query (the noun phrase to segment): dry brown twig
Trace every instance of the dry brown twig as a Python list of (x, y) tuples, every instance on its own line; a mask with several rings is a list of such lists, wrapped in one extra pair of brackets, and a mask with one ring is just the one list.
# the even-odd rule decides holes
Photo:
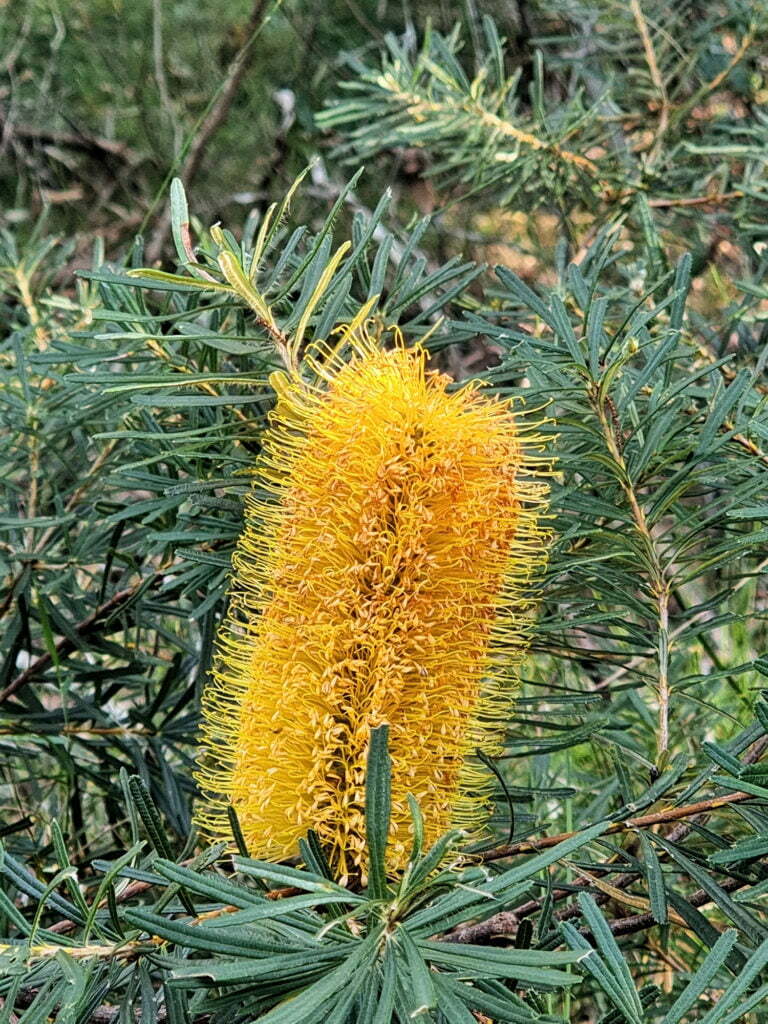
[(650, 159), (652, 163), (656, 160), (661, 150), (661, 145), (669, 123), (670, 105), (666, 87), (657, 62), (655, 51), (646, 20), (643, 14), (639, 0), (631, 0), (630, 6), (642, 42), (646, 60), (652, 82), (659, 95), (660, 105), (659, 119), (651, 150)]

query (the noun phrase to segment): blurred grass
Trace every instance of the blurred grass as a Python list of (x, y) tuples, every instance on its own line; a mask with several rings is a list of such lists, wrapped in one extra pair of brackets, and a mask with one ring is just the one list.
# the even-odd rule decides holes
[[(47, 205), (51, 229), (71, 233), (102, 231), (119, 240), (138, 228), (170, 172), (174, 169), (239, 49), (248, 41), (245, 29), (251, 5), (235, 0), (216, 3), (97, 0), (76, 0), (65, 4), (44, 0), (11, 0), (0, 6), (0, 102), (2, 111), (4, 158), (0, 175), (0, 200), (5, 223), (33, 223)], [(253, 49), (253, 59), (226, 118), (207, 151), (196, 189), (199, 210), (209, 218), (224, 217), (230, 207), (281, 190), (309, 155), (312, 117), (329, 85), (330, 59), (343, 45), (360, 45), (366, 37), (365, 29), (343, 2), (319, 5), (271, 0), (263, 5), (265, 19)], [(374, 14), (374, 3), (360, 6), (361, 20)]]

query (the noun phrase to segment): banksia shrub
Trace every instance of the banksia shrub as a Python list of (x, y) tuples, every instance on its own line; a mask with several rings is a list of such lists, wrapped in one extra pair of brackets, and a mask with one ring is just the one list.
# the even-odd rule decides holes
[(228, 803), (235, 809), (249, 852), (269, 859), (293, 855), (299, 838), (313, 827), (341, 877), (365, 873), (364, 778), (370, 728), (389, 723), (393, 766), (390, 863), (403, 866), (409, 845), (408, 793), (420, 802), (432, 841), (453, 823), (479, 836), (486, 818), (491, 776), (472, 756), (476, 748), (493, 757), (515, 693), (516, 667), (525, 650), (530, 618), (530, 584), (543, 559), (545, 535), (539, 522), (547, 487), (530, 475), (538, 460), (530, 453), (509, 403), (484, 394), (472, 383), (450, 392), (450, 378), (428, 370), (423, 349), (382, 348), (364, 332), (349, 332), (334, 352), (317, 345), (305, 361), (316, 381), (307, 385), (294, 374), (276, 374), (277, 403), (258, 464), (235, 559), (231, 609), (219, 637), (218, 660), (204, 698), (203, 746), (199, 779), (207, 797), (197, 816), (203, 832), (218, 839), (230, 835)]

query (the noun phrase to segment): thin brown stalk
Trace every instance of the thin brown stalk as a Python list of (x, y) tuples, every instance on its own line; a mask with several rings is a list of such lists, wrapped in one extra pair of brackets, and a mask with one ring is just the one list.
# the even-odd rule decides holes
[[(738, 791), (683, 806), (668, 808), (658, 812), (613, 823), (607, 827), (604, 835), (615, 834), (682, 819), (709, 812), (730, 804), (742, 802), (751, 798), (750, 794)], [(553, 847), (566, 840), (574, 837), (579, 832), (572, 831), (501, 846), (484, 852), (478, 855), (478, 859), (485, 861), (495, 860), (523, 854), (535, 853)]]
[(659, 119), (650, 154), (650, 159), (653, 163), (659, 156), (664, 136), (669, 125), (670, 105), (665, 83), (659, 68), (652, 39), (639, 0), (631, 0), (630, 7), (641, 39), (646, 60), (652, 82), (659, 95), (660, 106)]
[(744, 57), (755, 39), (756, 29), (753, 24), (742, 39), (741, 43), (726, 66), (716, 75), (697, 89), (688, 100), (674, 111), (671, 119), (673, 123), (680, 120), (708, 95), (716, 91), (725, 81), (734, 69)]
[(613, 403), (609, 399), (601, 398), (600, 389), (595, 383), (589, 390), (589, 398), (600, 424), (607, 449), (616, 466), (616, 477), (629, 505), (634, 524), (644, 546), (648, 561), (649, 585), (656, 601), (657, 611), (657, 681), (658, 715), (657, 758), (661, 763), (669, 751), (669, 723), (671, 690), (669, 676), (669, 660), (672, 637), (669, 628), (669, 608), (670, 584), (656, 548), (655, 542), (639, 498), (632, 484), (622, 449), (622, 438)]
[(648, 205), (653, 208), (690, 207), (704, 205), (718, 205), (726, 201), (745, 197), (743, 191), (736, 190), (722, 193), (715, 192), (702, 196), (686, 197), (652, 198), (648, 199)]

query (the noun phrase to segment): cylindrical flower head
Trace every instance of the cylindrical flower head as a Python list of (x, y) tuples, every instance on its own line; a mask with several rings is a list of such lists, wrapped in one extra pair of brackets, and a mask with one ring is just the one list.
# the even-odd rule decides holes
[(298, 839), (315, 828), (332, 864), (342, 877), (365, 875), (364, 784), (370, 728), (388, 722), (392, 763), (392, 821), (388, 862), (396, 869), (405, 865), (410, 847), (408, 793), (421, 804), (428, 842), (453, 825), (481, 834), (493, 779), (473, 755), (477, 748), (492, 756), (499, 752), (530, 627), (531, 582), (543, 561), (546, 535), (540, 524), (547, 488), (532, 475), (540, 461), (527, 452), (537, 438), (522, 439), (510, 403), (486, 395), (473, 383), (449, 392), (450, 378), (428, 371), (420, 348), (382, 350), (360, 332), (345, 339), (347, 358), (326, 350), (309, 358), (319, 385), (310, 387), (285, 374), (275, 375), (278, 397), (246, 507), (245, 527), (235, 555), (231, 608), (219, 636), (217, 662), (203, 700), (203, 740), (198, 777), (206, 796), (196, 818), (204, 834), (217, 839), (231, 837), (227, 805), (234, 806), (250, 854), (274, 860), (296, 855)]

